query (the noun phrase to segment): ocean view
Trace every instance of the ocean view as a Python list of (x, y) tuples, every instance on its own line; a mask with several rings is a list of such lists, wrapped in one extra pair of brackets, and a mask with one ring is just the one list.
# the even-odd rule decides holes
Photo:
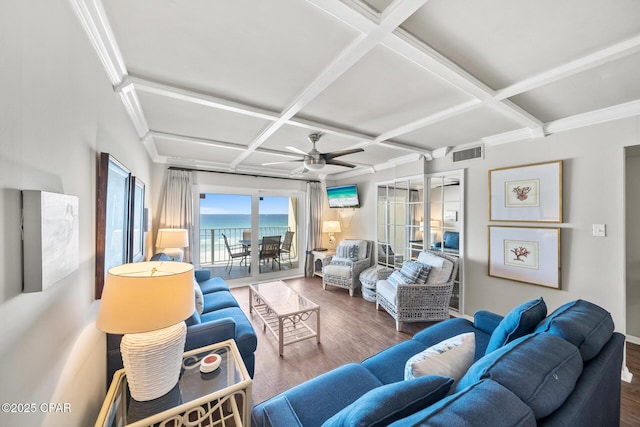
[[(223, 260), (227, 258), (222, 232), (225, 234), (231, 246), (238, 244), (243, 237), (243, 231), (251, 229), (251, 214), (202, 214), (200, 217), (200, 244), (201, 262), (207, 262)], [(259, 217), (260, 238), (264, 235), (277, 235), (284, 236), (285, 232), (288, 228), (288, 214), (261, 214)]]

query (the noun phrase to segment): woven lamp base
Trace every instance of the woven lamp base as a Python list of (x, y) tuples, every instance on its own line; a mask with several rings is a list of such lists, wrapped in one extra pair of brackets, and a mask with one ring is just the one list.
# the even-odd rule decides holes
[(121, 353), (131, 395), (136, 401), (146, 401), (155, 399), (166, 394), (176, 385), (180, 374), (186, 336), (186, 326), (183, 321), (175, 325), (155, 331), (133, 334), (125, 334), (121, 342)]

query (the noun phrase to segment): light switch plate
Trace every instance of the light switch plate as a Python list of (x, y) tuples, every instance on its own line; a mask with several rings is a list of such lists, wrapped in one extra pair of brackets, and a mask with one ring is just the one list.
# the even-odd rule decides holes
[(593, 236), (596, 237), (605, 237), (606, 235), (606, 224), (593, 224), (592, 227)]

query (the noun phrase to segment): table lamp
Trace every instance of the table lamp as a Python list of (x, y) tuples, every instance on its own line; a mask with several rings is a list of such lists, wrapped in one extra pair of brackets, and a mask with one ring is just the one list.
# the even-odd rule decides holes
[(146, 401), (158, 398), (169, 392), (176, 384), (179, 378), (186, 336), (186, 326), (184, 322), (195, 311), (192, 265), (187, 263), (154, 261), (126, 264), (112, 268), (108, 271), (96, 323), (97, 328), (107, 333), (124, 334), (120, 347), (125, 372), (132, 397), (138, 401)]
[(165, 253), (174, 261), (183, 262), (184, 254), (183, 248), (190, 246), (189, 245), (188, 230), (182, 229), (162, 228), (164, 229), (159, 229), (157, 237), (156, 246), (158, 250)]
[(323, 223), (323, 227), (322, 231), (324, 232), (328, 232), (329, 234), (329, 242), (331, 245), (335, 245), (335, 241), (336, 241), (334, 233), (338, 233), (341, 232), (341, 228), (340, 221), (324, 221)]

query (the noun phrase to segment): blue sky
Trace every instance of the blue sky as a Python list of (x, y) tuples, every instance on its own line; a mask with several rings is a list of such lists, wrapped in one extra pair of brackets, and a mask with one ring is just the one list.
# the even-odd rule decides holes
[[(251, 196), (247, 195), (217, 194), (213, 194), (207, 193), (205, 199), (200, 199), (200, 214), (251, 214)], [(262, 201), (259, 202), (260, 214), (287, 214), (289, 201), (288, 197), (282, 197), (264, 196)]]

